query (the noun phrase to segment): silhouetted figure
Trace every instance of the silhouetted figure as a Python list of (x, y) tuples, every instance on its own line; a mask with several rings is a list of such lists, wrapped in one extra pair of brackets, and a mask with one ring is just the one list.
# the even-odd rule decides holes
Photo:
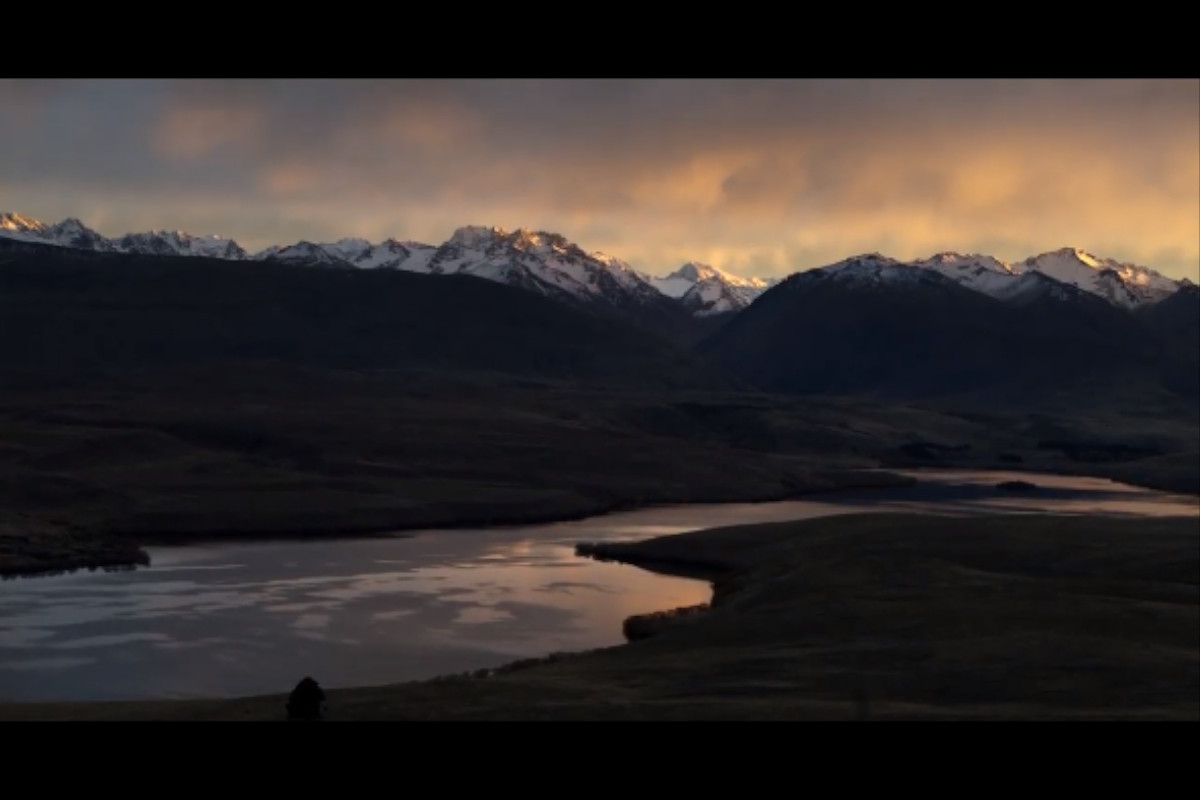
[(286, 707), (289, 720), (321, 720), (326, 695), (317, 682), (310, 677), (305, 677), (297, 685), (290, 694)]

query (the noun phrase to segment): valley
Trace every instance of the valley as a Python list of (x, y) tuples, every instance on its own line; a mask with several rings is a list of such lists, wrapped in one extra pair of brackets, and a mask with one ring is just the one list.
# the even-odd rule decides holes
[(0, 78), (0, 720), (1200, 720), (1200, 83), (1198, 79)]
[[(737, 314), (695, 315), (655, 289), (655, 302), (589, 303), (476, 276), (119, 252), (0, 239), (0, 571), (13, 573), (137, 562), (140, 543), (200, 536), (327, 536), (474, 524), (508, 524), (571, 518), (662, 503), (772, 500), (889, 481), (877, 467), (950, 466), (1089, 474), (1170, 491), (1200, 494), (1198, 397), (1197, 294), (1192, 286), (1135, 312), (1063, 283), (1046, 295), (1009, 303), (966, 288), (938, 272), (867, 256), (781, 280)], [(721, 278), (692, 268), (699, 285)]]

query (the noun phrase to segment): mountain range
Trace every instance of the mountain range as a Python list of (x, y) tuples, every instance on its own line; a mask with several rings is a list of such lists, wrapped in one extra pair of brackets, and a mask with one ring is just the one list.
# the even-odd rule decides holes
[[(106, 238), (73, 217), (51, 225), (16, 213), (0, 214), (0, 237), (94, 251), (264, 261), (368, 269), (391, 269), (436, 275), (463, 274), (511, 285), (566, 301), (592, 303), (623, 309), (650, 309), (669, 317), (668, 305), (676, 305), (694, 317), (711, 317), (743, 310), (781, 280), (777, 278), (742, 278), (705, 264), (690, 262), (664, 277), (651, 277), (612, 255), (586, 251), (557, 233), (474, 226), (461, 227), (441, 246), (389, 239), (375, 244), (360, 238), (346, 238), (330, 243), (299, 242), (250, 253), (228, 238), (163, 231), (130, 234), (114, 239)], [(1087, 292), (1121, 308), (1134, 309), (1161, 301), (1189, 282), (1171, 280), (1150, 268), (1097, 257), (1079, 248), (1061, 248), (1011, 264), (984, 254), (940, 253), (926, 259), (902, 262), (875, 253), (817, 269), (841, 274), (842, 279), (891, 283), (915, 270), (938, 273), (965, 288), (1003, 300), (1014, 300), (1052, 288), (1042, 278)], [(865, 263), (864, 259), (886, 270), (867, 273), (852, 265)]]
[(1005, 388), (1015, 399), (1064, 389), (1106, 392), (1119, 386), (1169, 385), (1170, 390), (1194, 396), (1200, 392), (1200, 374), (1190, 342), (1200, 336), (1200, 290), (1186, 281), (1160, 302), (1146, 302), (1133, 308), (1094, 291), (1094, 283), (1085, 288), (1053, 278), (1037, 267), (1059, 265), (1059, 255), (1026, 261), (1024, 271), (999, 280), (1000, 271), (975, 256), (973, 265), (959, 270), (959, 263), (939, 261), (936, 269), (902, 263), (875, 253), (789, 276), (697, 348), (710, 361), (757, 386), (783, 392), (916, 396), (947, 395)]
[(612, 255), (587, 252), (555, 233), (464, 226), (439, 247), (392, 239), (379, 244), (347, 238), (331, 244), (303, 242), (250, 255), (230, 240), (162, 232), (106, 239), (75, 220), (48, 225), (12, 214), (0, 219), (0, 368), (67, 376), (86, 371), (261, 360), (338, 369), (468, 371), (609, 384), (742, 387), (781, 393), (867, 395), (883, 398), (973, 397), (1008, 406), (1035, 403), (1046, 397), (1093, 398), (1120, 392), (1150, 401), (1163, 391), (1188, 398), (1200, 398), (1200, 289), (1188, 281), (1173, 281), (1152, 270), (1065, 248), (1011, 265), (987, 256), (944, 254), (911, 263), (869, 253), (776, 280), (745, 279), (693, 262), (662, 278), (646, 276)]

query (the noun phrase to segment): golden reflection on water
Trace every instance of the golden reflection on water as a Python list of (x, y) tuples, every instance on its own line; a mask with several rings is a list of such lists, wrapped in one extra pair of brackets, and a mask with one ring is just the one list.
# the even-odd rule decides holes
[[(307, 672), (331, 687), (387, 683), (496, 666), (517, 659), (619, 644), (627, 616), (709, 602), (709, 584), (576, 557), (573, 546), (580, 541), (635, 540), (705, 528), (861, 512), (912, 511), (958, 514), (997, 513), (1077, 513), (1146, 516), (1200, 515), (1200, 499), (1162, 494), (1097, 479), (1012, 473), (915, 471), (924, 482), (916, 488), (840, 493), (804, 501), (664, 507), (569, 522), (506, 529), (423, 532), (409, 538), (225, 544), (152, 549), (152, 567), (124, 573), (86, 573), (8, 582), (0, 590), (0, 699), (106, 699), (244, 694), (285, 691)], [(1042, 488), (1032, 494), (996, 491), (997, 481), (1032, 480)]]

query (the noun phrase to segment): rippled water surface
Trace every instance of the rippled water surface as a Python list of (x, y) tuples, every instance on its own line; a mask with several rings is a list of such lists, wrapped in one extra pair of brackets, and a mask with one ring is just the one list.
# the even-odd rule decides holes
[[(917, 488), (841, 493), (807, 501), (656, 508), (574, 522), (499, 529), (425, 532), (409, 538), (196, 545), (151, 549), (152, 567), (117, 573), (95, 572), (5, 581), (0, 586), (0, 700), (163, 698), (285, 692), (306, 673), (330, 687), (388, 683), (498, 665), (520, 658), (620, 644), (622, 620), (632, 614), (707, 602), (711, 593), (707, 583), (657, 575), (636, 568), (578, 558), (573, 554), (575, 542), (638, 539), (715, 526), (805, 518), (858, 511), (1043, 512), (1152, 516), (1200, 514), (1197, 499), (1167, 495), (1095, 479), (985, 473), (920, 471)], [(1043, 488), (1030, 495), (996, 490), (997, 481), (1031, 479)]]

